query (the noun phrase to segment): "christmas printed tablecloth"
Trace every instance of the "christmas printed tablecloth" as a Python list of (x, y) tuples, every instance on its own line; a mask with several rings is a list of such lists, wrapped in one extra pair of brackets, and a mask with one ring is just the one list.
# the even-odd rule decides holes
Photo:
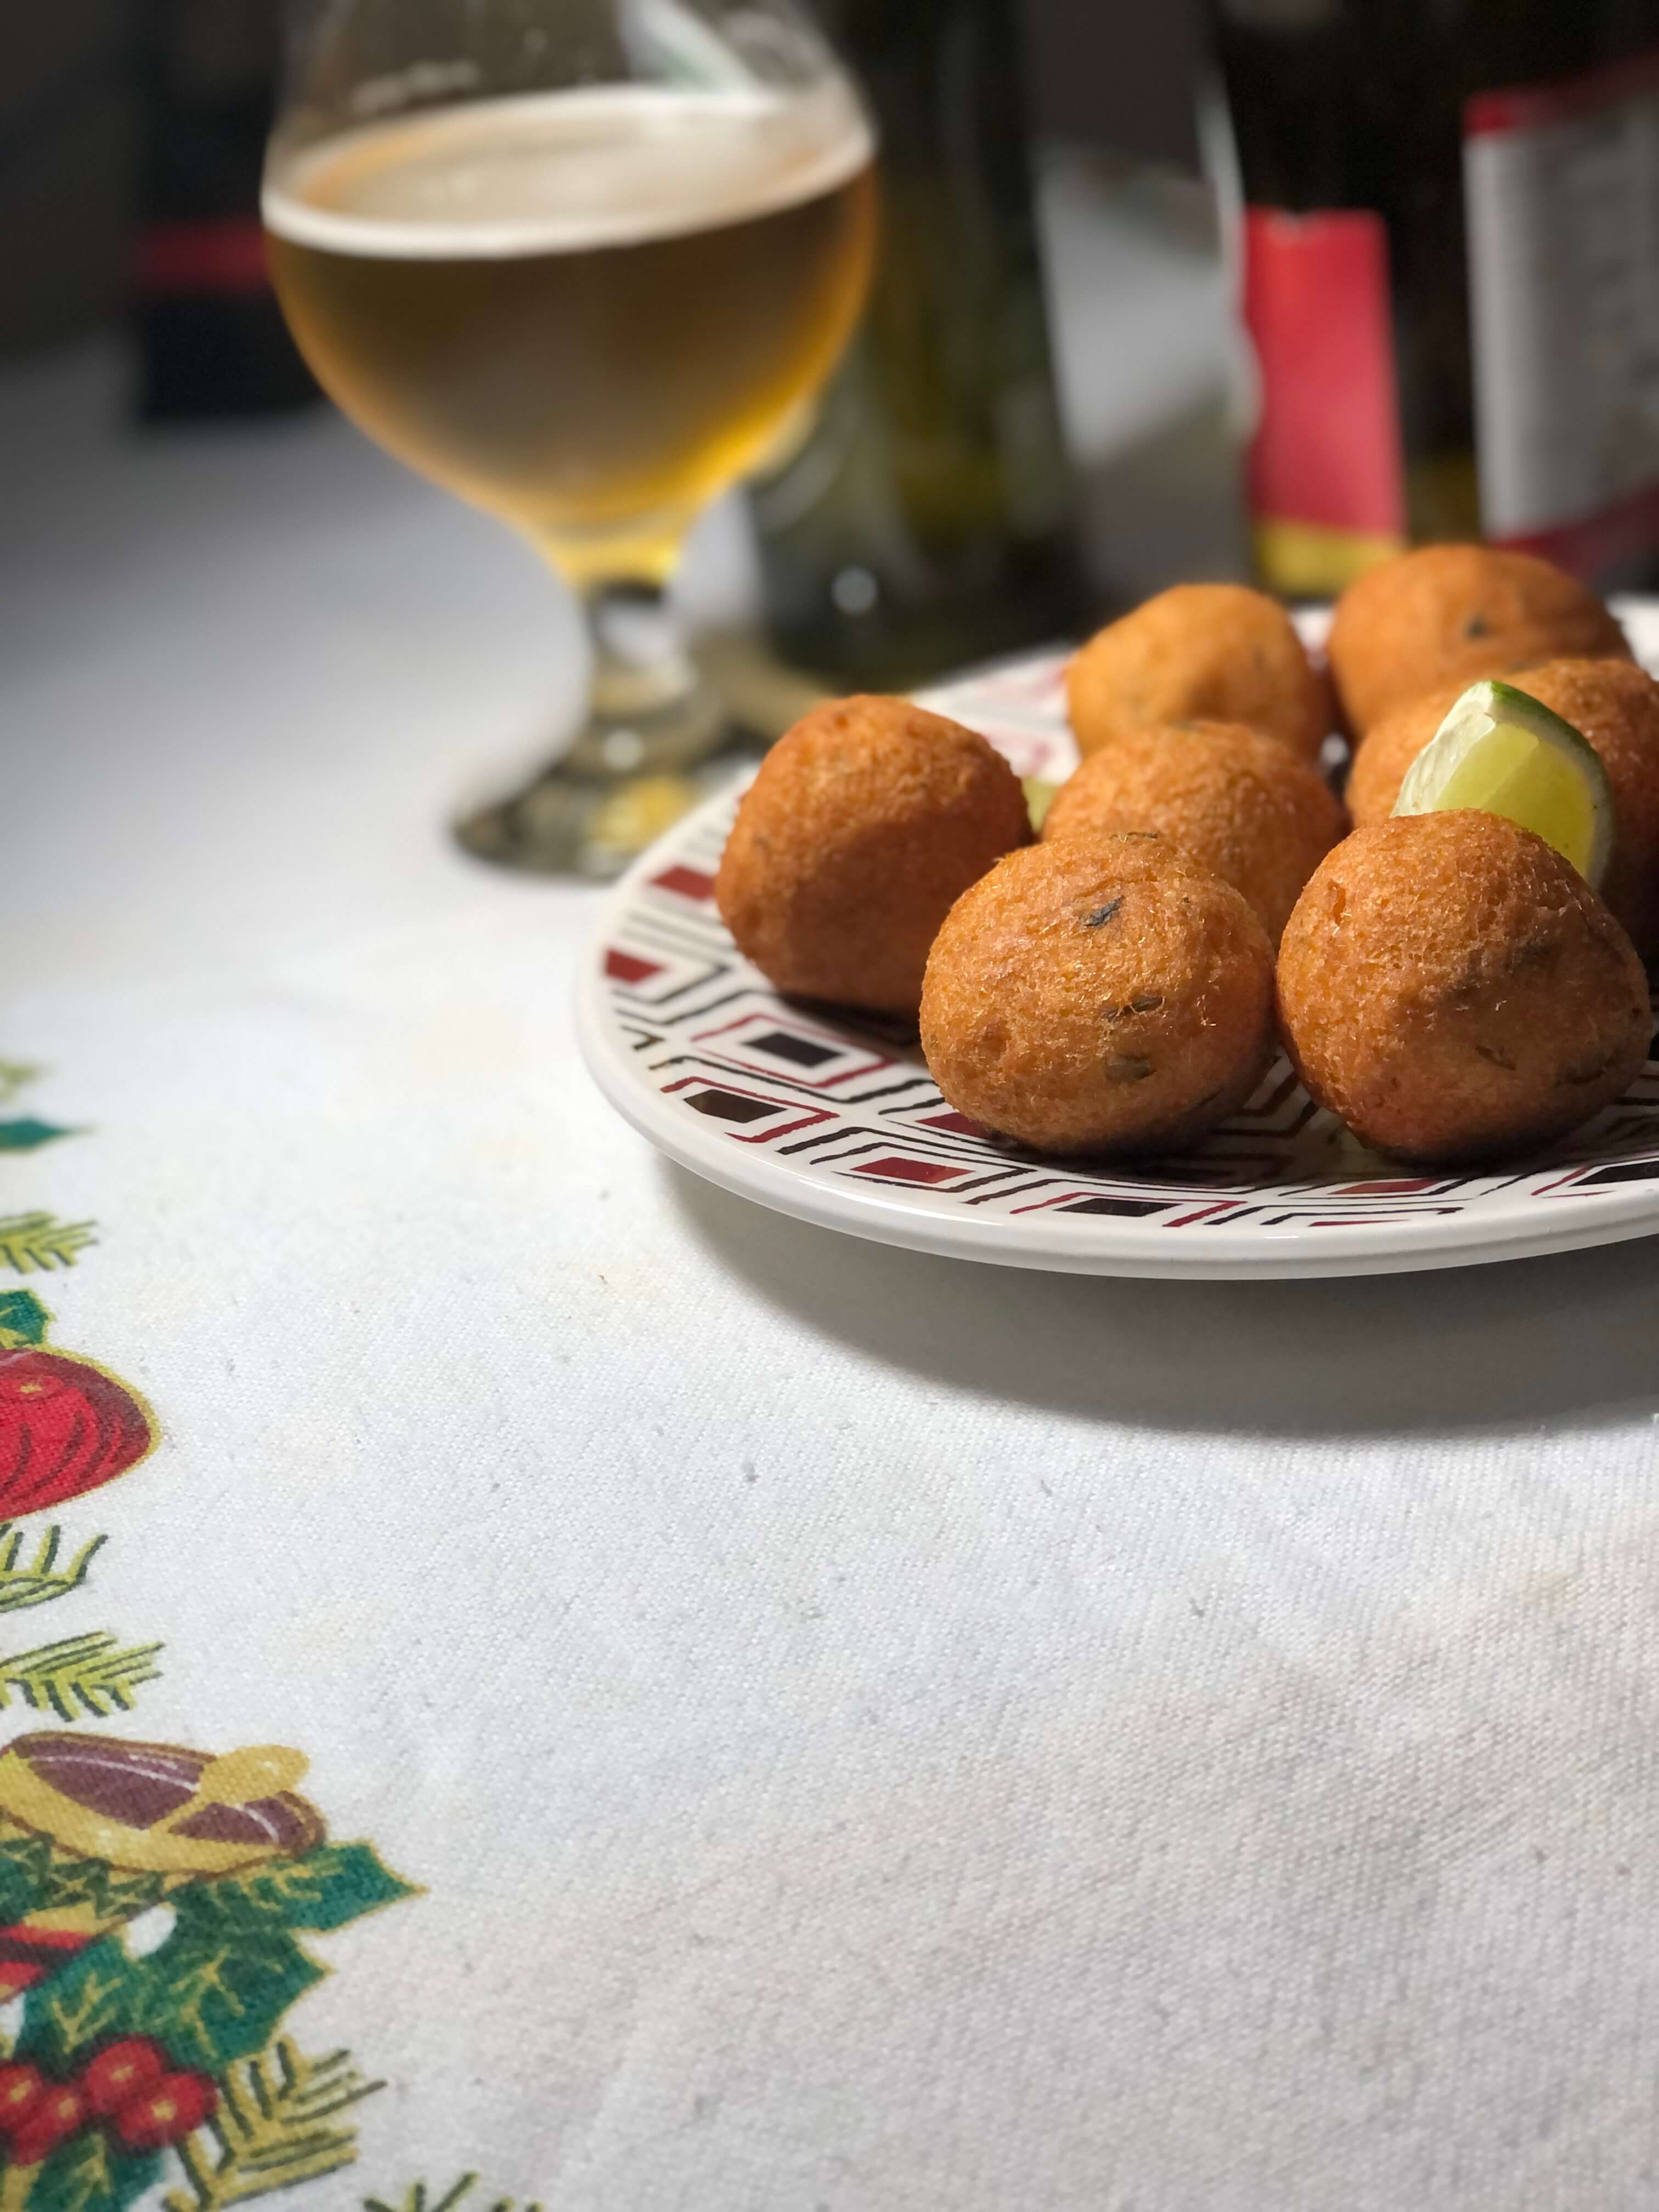
[[(21, 439), (0, 404), (0, 724), (6, 743), (0, 1194), (0, 2210), (202, 2212), (1625, 2212), (1651, 2196), (1655, 1994), (1659, 1241), (1444, 1277), (1237, 1285), (1045, 1277), (879, 1248), (768, 1213), (660, 1162), (605, 1104), (579, 1065), (570, 1001), (597, 914), (591, 890), (495, 875), (453, 850), (445, 824), (534, 758), (580, 690), (578, 627), (522, 546), (322, 422), (143, 445), (53, 425), (75, 377), (54, 363)], [(1039, 742), (1051, 668), (1001, 674), (994, 718), (1005, 741)]]
[[(122, 2212), (165, 2179), (167, 2212), (210, 2212), (336, 2173), (356, 2158), (355, 2106), (380, 2089), (347, 2051), (307, 2053), (286, 2030), (288, 2011), (327, 1969), (307, 1942), (416, 1893), (365, 1842), (332, 1839), (320, 1811), (298, 1791), (308, 1762), (287, 1744), (210, 1749), (107, 1734), (95, 1725), (131, 1714), (162, 1670), (164, 1645), (80, 1625), (98, 1594), (95, 1492), (140, 1466), (160, 1442), (160, 1421), (140, 1395), (93, 1358), (52, 1341), (50, 1311), (32, 1287), (0, 1292), (0, 1616), (72, 1603), (76, 1631), (0, 1656), (0, 1710), (15, 1705), (40, 1718), (0, 1752), (0, 2144), (3, 2212)], [(28, 1209), (0, 1218), (0, 1268), (42, 1281), (80, 1263), (98, 1241), (94, 1224)], [(77, 1133), (21, 1112), (0, 1122), (0, 1152), (25, 1153)], [(2, 1063), (0, 1103), (27, 1089), (34, 1070)]]

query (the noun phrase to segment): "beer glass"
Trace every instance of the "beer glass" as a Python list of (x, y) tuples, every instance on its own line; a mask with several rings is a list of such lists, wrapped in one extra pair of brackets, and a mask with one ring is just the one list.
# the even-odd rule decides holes
[(591, 710), (571, 749), (520, 795), (461, 824), (462, 842), (489, 858), (544, 871), (608, 876), (696, 796), (696, 773), (724, 740), (722, 708), (699, 683), (665, 600), (680, 545), (699, 509), (775, 447), (836, 362), (861, 307), (874, 243), (873, 142), (859, 96), (798, 0), (302, 0), (292, 20), (284, 93), (267, 161), (263, 205), (274, 281), (297, 340), (326, 390), (371, 437), (421, 473), (519, 527), (582, 597), (594, 651)]

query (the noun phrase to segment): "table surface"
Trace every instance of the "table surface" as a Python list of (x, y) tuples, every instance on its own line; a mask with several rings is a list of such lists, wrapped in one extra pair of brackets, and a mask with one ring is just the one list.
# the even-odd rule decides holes
[[(99, 363), (15, 376), (6, 400), (0, 697), (9, 833), (0, 883), (10, 990), (0, 1052), (43, 1066), (26, 1110), (76, 1133), (0, 1157), (1, 1207), (98, 1224), (75, 1267), (27, 1278), (64, 1345), (141, 1392), (163, 1431), (151, 1460), (53, 1513), (74, 1541), (107, 1535), (89, 1584), (12, 1643), (103, 1630), (166, 1648), (109, 1732), (214, 1749), (276, 1741), (309, 1753), (308, 1797), (421, 1893), (305, 1942), (332, 1971), (283, 2018), (307, 2051), (344, 2047), (386, 2088), (357, 2108), (358, 2161), (284, 2199), (327, 2212), (478, 2171), (492, 2192), (570, 2212), (1344, 2211), (1645, 2206), (1655, 2196), (1659, 1245), (1443, 1276), (1230, 1287), (1042, 1278), (844, 1241), (751, 1208), (661, 1163), (602, 1104), (573, 1048), (570, 999), (595, 895), (482, 872), (446, 844), (443, 820), (537, 746), (575, 696), (574, 627), (527, 552), (322, 421), (131, 444), (97, 431)], [(0, 1731), (43, 1725), (15, 1699)]]

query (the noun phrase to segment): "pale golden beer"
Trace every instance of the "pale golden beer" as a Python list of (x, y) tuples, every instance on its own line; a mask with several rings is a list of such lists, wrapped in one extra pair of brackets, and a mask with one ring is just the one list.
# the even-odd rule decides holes
[(274, 149), (263, 202), (274, 277), (292, 328), (320, 380), (347, 413), (387, 449), (431, 478), (534, 532), (571, 575), (665, 571), (695, 511), (757, 460), (834, 364), (862, 305), (876, 221), (871, 139), (853, 94), (836, 81), (800, 94), (697, 93), (635, 84), (488, 100), (356, 129), (317, 144)]

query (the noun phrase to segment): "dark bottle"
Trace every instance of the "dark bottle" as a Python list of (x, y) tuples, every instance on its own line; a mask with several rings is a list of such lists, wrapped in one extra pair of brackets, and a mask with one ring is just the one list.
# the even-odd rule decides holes
[(861, 332), (802, 446), (753, 489), (769, 629), (784, 657), (841, 683), (890, 686), (1070, 633), (1081, 617), (1084, 593), (1072, 516), (1072, 489), (1050, 354), (1027, 143), (1027, 115), (1016, 13), (1009, 0), (825, 0), (819, 10), (865, 86), (879, 125), (883, 241), (872, 300)]
[(140, 413), (147, 421), (255, 414), (302, 405), (319, 393), (288, 332), (266, 274), (258, 197), (279, 49), (280, 0), (147, 0), (141, 53), (145, 125), (134, 309), (140, 356)]
[(1651, 580), (1659, 552), (1659, 213), (1651, 178), (1659, 117), (1659, 5), (1650, 0), (1211, 0), (1241, 189), (1243, 308), (1259, 373), (1261, 409), (1249, 466), (1259, 559), (1267, 581), (1291, 593), (1334, 591), (1372, 561), (1411, 542), (1480, 535), (1544, 553), (1601, 586)]

